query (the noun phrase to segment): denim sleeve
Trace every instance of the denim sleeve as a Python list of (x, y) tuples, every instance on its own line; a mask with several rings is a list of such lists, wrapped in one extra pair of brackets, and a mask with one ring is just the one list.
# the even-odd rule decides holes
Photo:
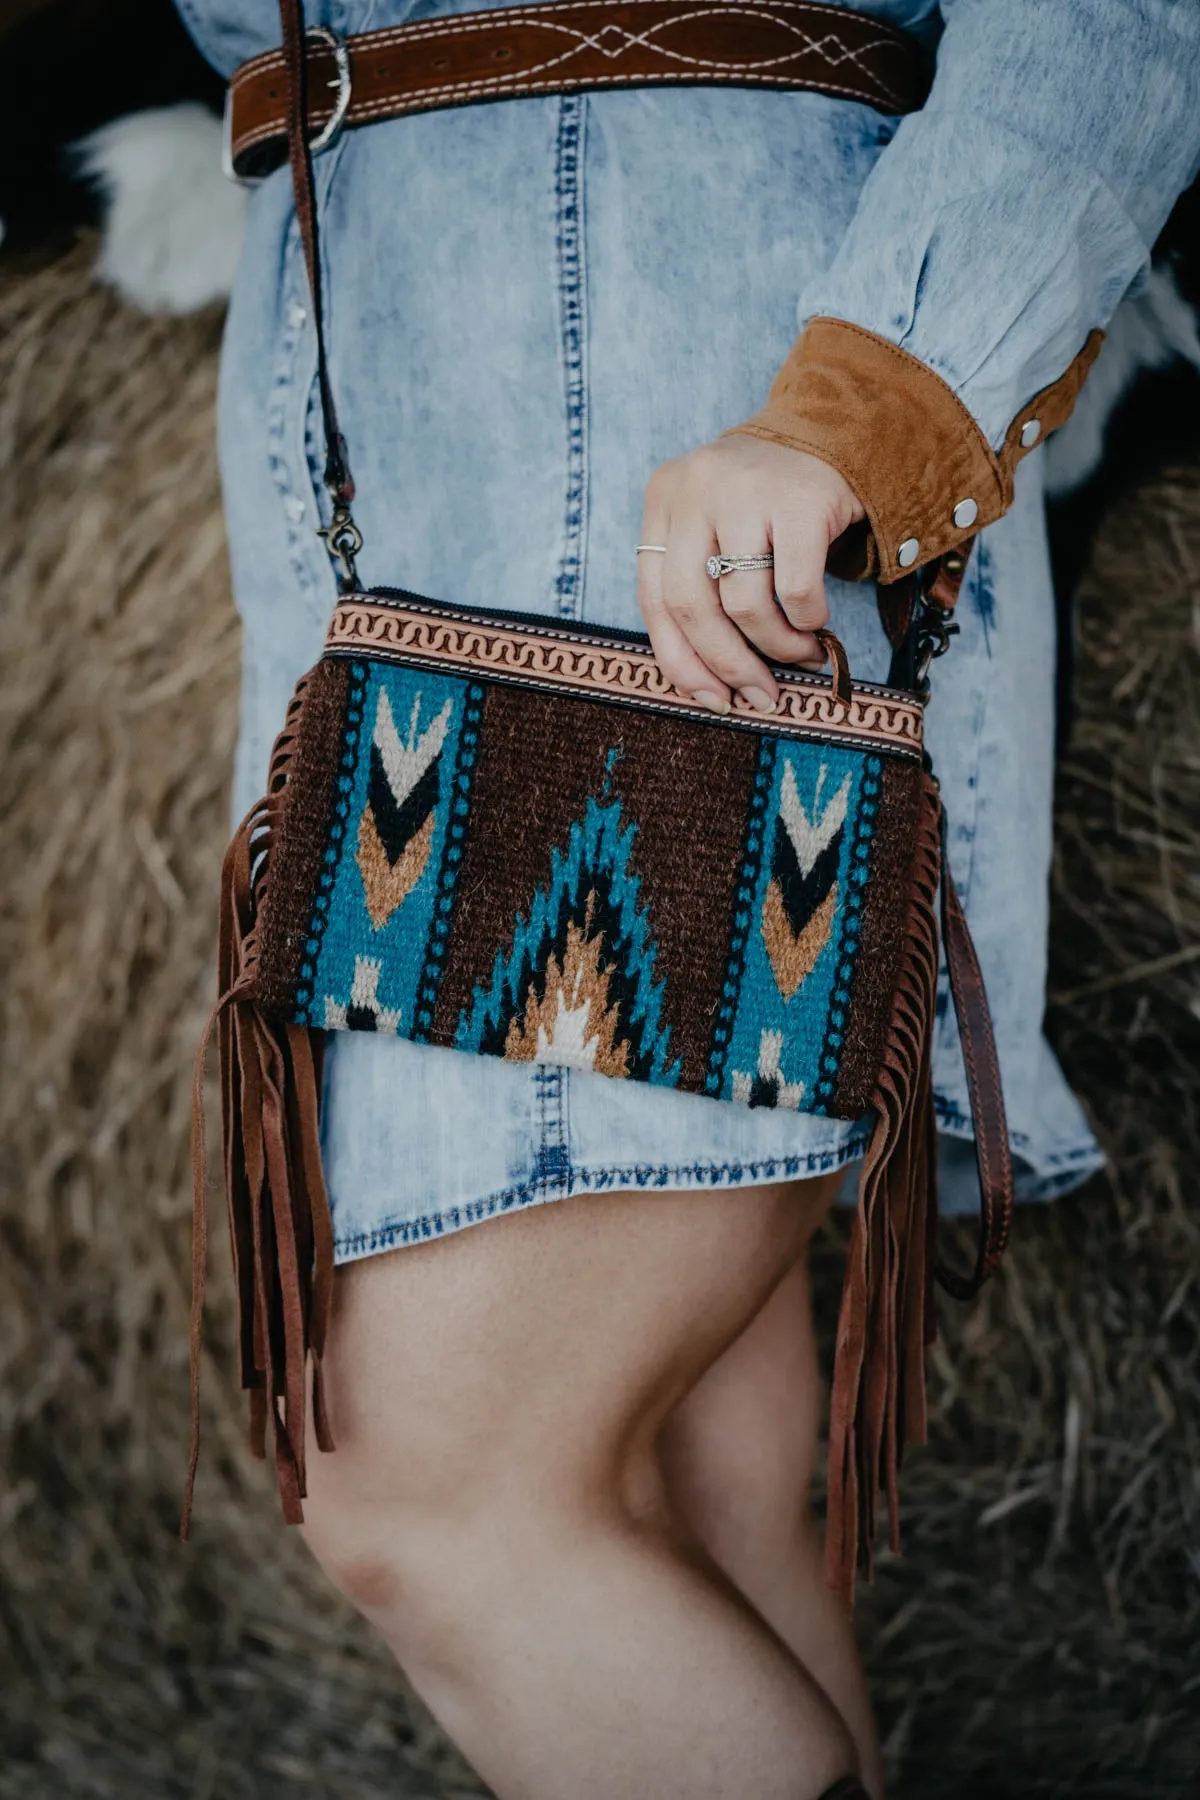
[(824, 314), (867, 327), (918, 357), (949, 383), (995, 448), (1018, 410), (1066, 369), (1093, 328), (1105, 326), (1122, 297), (1145, 272), (1151, 247), (1173, 203), (1200, 165), (1200, 10), (1193, 0), (943, 0), (944, 23), (932, 92), (922, 112), (905, 119), (865, 185), (858, 208), (833, 264), (800, 296), (799, 322)]

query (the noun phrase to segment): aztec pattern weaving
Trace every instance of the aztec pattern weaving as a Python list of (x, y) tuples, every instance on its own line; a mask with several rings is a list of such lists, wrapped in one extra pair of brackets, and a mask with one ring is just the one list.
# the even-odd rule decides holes
[(261, 988), (292, 1020), (323, 1030), (371, 1030), (520, 1062), (553, 1063), (759, 1105), (855, 1117), (865, 1109), (886, 1021), (880, 999), (889, 994), (920, 763), (831, 733), (832, 742), (667, 715), (601, 699), (570, 707), (534, 684), (479, 678), (451, 662), (440, 668), (337, 654), (317, 666), (305, 701), (310, 764), (292, 770), (291, 835), (272, 848), (260, 938)]

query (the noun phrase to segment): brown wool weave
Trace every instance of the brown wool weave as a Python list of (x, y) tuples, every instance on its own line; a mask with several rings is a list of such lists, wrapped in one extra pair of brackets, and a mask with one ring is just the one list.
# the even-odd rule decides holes
[(264, 907), (258, 926), (258, 994), (263, 1008), (284, 1015), (293, 1003), (323, 855), (327, 844), (337, 789), (349, 685), (348, 666), (333, 660), (322, 660), (306, 678), (302, 729), (287, 770), (287, 828), (278, 832), (273, 843), (269, 879), (272, 898), (270, 908)]

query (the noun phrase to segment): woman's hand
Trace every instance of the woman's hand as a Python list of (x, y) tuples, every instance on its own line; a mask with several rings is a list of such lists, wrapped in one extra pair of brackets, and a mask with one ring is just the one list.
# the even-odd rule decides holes
[[(779, 687), (758, 650), (775, 662), (821, 667), (826, 657), (812, 632), (828, 620), (823, 574), (829, 545), (864, 512), (853, 491), (837, 470), (805, 452), (749, 436), (730, 435), (658, 467), (647, 484), (640, 543), (664, 546), (666, 554), (643, 550), (638, 556), (638, 599), (659, 665), (675, 687), (716, 712), (728, 712), (733, 689), (758, 710), (774, 711)], [(736, 571), (715, 581), (706, 573), (706, 560), (715, 553), (738, 558), (773, 552), (774, 569)]]

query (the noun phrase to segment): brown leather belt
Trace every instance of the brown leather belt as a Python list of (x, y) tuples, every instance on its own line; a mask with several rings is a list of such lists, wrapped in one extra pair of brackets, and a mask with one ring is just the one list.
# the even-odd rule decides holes
[[(719, 85), (822, 92), (896, 114), (917, 110), (928, 92), (930, 64), (913, 38), (884, 23), (842, 7), (799, 0), (754, 0), (745, 4), (689, 4), (687, 0), (554, 0), (548, 3), (446, 15), (337, 40), (325, 29), (308, 32), (307, 62), (310, 122), (321, 135), (415, 112), (475, 102), (578, 90), (661, 85)], [(246, 62), (233, 75), (229, 103), (229, 151), (233, 172), (242, 177), (260, 176), (285, 160), (287, 86), (283, 51), (269, 51)]]

